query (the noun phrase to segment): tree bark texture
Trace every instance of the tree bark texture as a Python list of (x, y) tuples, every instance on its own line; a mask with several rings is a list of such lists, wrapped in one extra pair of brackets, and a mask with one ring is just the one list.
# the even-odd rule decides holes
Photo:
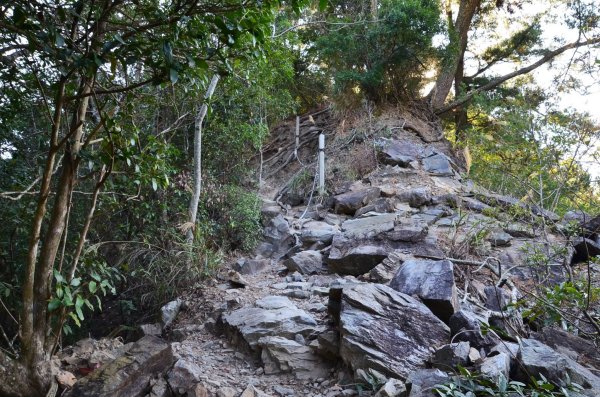
[(193, 187), (193, 191), (189, 206), (189, 223), (193, 226), (189, 228), (186, 233), (186, 242), (189, 244), (193, 243), (194, 237), (194, 232), (197, 215), (198, 206), (200, 197), (202, 177), (201, 176), (202, 134), (202, 124), (208, 110), (208, 102), (213, 94), (220, 77), (217, 73), (212, 78), (204, 97), (204, 101), (197, 115), (195, 122), (194, 147), (194, 153), (193, 164), (194, 170)]
[(464, 57), (468, 41), (468, 35), (473, 18), (480, 6), (481, 0), (461, 0), (457, 16), (454, 22), (449, 19), (450, 46), (454, 53), (444, 64), (433, 89), (429, 94), (432, 108), (435, 110), (443, 106), (448, 95), (452, 87), (458, 65)]

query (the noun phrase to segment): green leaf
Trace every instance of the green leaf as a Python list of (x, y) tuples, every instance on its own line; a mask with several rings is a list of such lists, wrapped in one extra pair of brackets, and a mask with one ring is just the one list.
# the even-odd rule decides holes
[(63, 290), (62, 287), (58, 286), (56, 289), (56, 294), (57, 298), (62, 299), (64, 292), (63, 294)]
[(93, 294), (97, 291), (97, 283), (94, 281), (90, 281), (90, 283), (88, 285), (89, 292)]
[(84, 320), (84, 316), (82, 311), (81, 308), (77, 308), (75, 309), (77, 314), (78, 318), (83, 321)]
[(61, 306), (61, 301), (58, 299), (55, 298), (51, 300), (50, 301), (48, 304), (48, 311), (50, 311), (50, 312), (55, 310)]
[(178, 81), (179, 77), (178, 72), (174, 69), (170, 69), (169, 74), (170, 80), (172, 84), (174, 84)]
[(96, 298), (99, 311), (100, 310), (102, 310), (102, 306), (100, 297), (98, 295), (94, 295), (95, 299)]
[(158, 186), (157, 187), (157, 182), (155, 178), (152, 178), (151, 181), (153, 190), (156, 191)]
[(75, 313), (71, 312), (70, 311), (69, 315), (73, 320), (78, 327), (82, 326), (81, 325), (81, 323), (79, 319)]
[(78, 287), (81, 283), (81, 279), (80, 277), (76, 277), (71, 280), (70, 285), (73, 287)]
[(325, 11), (328, 5), (328, 0), (319, 0), (319, 11), (323, 12), (324, 11)]
[(54, 270), (54, 276), (57, 283), (64, 283), (65, 281), (63, 276), (56, 270)]

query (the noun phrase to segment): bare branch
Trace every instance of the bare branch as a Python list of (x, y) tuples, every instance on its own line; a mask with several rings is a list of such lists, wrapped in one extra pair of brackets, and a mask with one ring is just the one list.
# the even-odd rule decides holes
[(434, 111), (439, 115), (447, 112), (470, 101), (474, 96), (482, 92), (490, 90), (513, 78), (530, 72), (553, 59), (559, 55), (569, 50), (600, 43), (600, 37), (596, 37), (591, 39), (583, 41), (579, 41), (568, 44), (549, 52), (537, 61), (530, 65), (522, 68), (498, 78), (497, 78), (482, 86), (469, 92), (463, 97)]

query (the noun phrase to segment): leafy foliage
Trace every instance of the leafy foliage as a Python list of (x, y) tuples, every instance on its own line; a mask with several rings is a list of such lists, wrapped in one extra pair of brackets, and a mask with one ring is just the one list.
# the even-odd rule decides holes
[[(469, 112), (470, 127), (466, 132), (466, 141), (461, 144), (468, 146), (473, 159), (470, 175), (481, 184), (497, 192), (510, 194), (547, 209), (561, 213), (571, 208), (592, 209), (597, 206), (598, 200), (591, 177), (581, 166), (581, 158), (595, 159), (596, 154), (591, 144), (595, 139), (595, 124), (589, 115), (570, 110), (556, 111), (540, 90), (512, 90), (504, 91), (503, 96), (495, 95), (480, 96)], [(546, 108), (543, 114), (537, 109)]]
[(529, 385), (516, 381), (509, 381), (502, 375), (496, 380), (489, 379), (475, 373), (471, 372), (464, 368), (459, 368), (460, 374), (452, 377), (452, 381), (446, 384), (436, 386), (435, 391), (439, 397), (550, 397), (567, 397), (571, 396), (570, 391), (577, 391), (582, 390), (582, 387), (567, 380), (567, 386), (557, 386), (552, 384), (541, 374), (539, 379), (532, 378)]
[(432, 37), (440, 31), (439, 6), (438, 1), (422, 0), (399, 1), (385, 0), (380, 3), (376, 19), (372, 20), (364, 10), (353, 8), (349, 2), (332, 2), (329, 20), (341, 26), (336, 25), (316, 40), (315, 46), (317, 57), (334, 77), (336, 93), (353, 97), (358, 92), (362, 93), (367, 99), (380, 101), (391, 98), (398, 100), (407, 95), (414, 96), (422, 77), (428, 58), (434, 55), (431, 45)]

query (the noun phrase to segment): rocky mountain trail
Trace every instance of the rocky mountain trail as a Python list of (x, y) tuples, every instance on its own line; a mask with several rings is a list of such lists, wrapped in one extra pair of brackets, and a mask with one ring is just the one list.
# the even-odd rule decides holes
[[(508, 196), (494, 194), (464, 179), (461, 166), (444, 142), (426, 143), (411, 131), (397, 128), (398, 132), (374, 142), (380, 166), (359, 180), (331, 187), (335, 192), (332, 197), (300, 202), (284, 188), (264, 188), (272, 195), (265, 198), (262, 210), (264, 236), (253, 255), (236, 259), (217, 278), (164, 307), (161, 322), (140, 327), (143, 338), (132, 344), (104, 347), (95, 345), (83, 352), (59, 355), (62, 367), (80, 377), (67, 394), (74, 396), (246, 396), (324, 396), (433, 397), (435, 385), (447, 383), (461, 366), (493, 379), (528, 380), (530, 376), (542, 376), (556, 384), (565, 385), (564, 373), (584, 388), (581, 395), (600, 395), (600, 360), (590, 341), (550, 327), (534, 332), (524, 323), (517, 302), (525, 298), (530, 283), (552, 284), (566, 279), (566, 272), (582, 260), (582, 255), (595, 256), (598, 236), (590, 216), (573, 213), (561, 217)], [(271, 176), (284, 169), (288, 176), (297, 173), (282, 146), (289, 152), (293, 147), (289, 135), (279, 137), (268, 148)], [(331, 118), (320, 112), (320, 118), (302, 118), (304, 150), (312, 146), (315, 134), (326, 128), (318, 123), (332, 123)], [(569, 250), (562, 231), (570, 221), (588, 225), (586, 234)], [(92, 366), (89, 376), (80, 371), (81, 363), (72, 363), (74, 354)], [(543, 253), (545, 263), (533, 261)]]

